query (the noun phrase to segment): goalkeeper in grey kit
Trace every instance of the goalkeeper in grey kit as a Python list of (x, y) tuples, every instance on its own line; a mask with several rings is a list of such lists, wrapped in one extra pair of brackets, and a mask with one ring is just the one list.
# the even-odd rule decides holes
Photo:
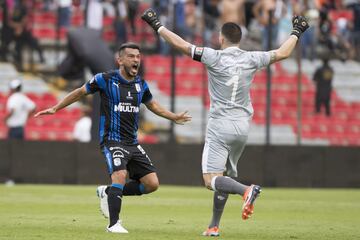
[(148, 9), (142, 14), (142, 19), (148, 23), (161, 37), (173, 47), (197, 61), (201, 62), (206, 66), (208, 74), (210, 101), (210, 110), (202, 158), (202, 170), (204, 183), (207, 188), (214, 191), (213, 204), (213, 213), (211, 221), (203, 236), (219, 236), (219, 225), (221, 216), (229, 194), (241, 195), (244, 201), (242, 207), (242, 217), (245, 221), (253, 215), (255, 199), (260, 195), (261, 187), (254, 184), (248, 186), (233, 179), (237, 174), (237, 163), (244, 149), (248, 136), (250, 122), (254, 112), (250, 97), (250, 88), (254, 75), (257, 70), (275, 62), (288, 58), (294, 49), (301, 35), (309, 26), (305, 18), (301, 16), (294, 16), (292, 21), (293, 29), (289, 37), (278, 49), (270, 51), (244, 51), (239, 48), (242, 35), (241, 29), (237, 24), (230, 22), (224, 24), (221, 29), (219, 39), (221, 50), (204, 47), (198, 47), (185, 41), (181, 37), (162, 26), (154, 10)]

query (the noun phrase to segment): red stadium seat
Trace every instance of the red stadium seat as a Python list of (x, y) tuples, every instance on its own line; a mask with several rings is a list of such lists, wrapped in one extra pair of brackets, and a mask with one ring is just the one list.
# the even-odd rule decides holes
[(41, 100), (47, 102), (56, 102), (57, 100), (55, 96), (53, 94), (49, 93), (43, 93), (45, 94), (41, 95)]
[(46, 39), (55, 40), (56, 38), (56, 30), (53, 28), (34, 28), (32, 31), (35, 37), (41, 39)]
[(164, 74), (148, 73), (146, 73), (144, 78), (146, 78), (144, 79), (148, 81), (163, 82), (170, 82), (171, 77), (170, 73)]
[(84, 17), (83, 13), (80, 8), (75, 9), (73, 12), (71, 20), (71, 25), (74, 26), (83, 26), (84, 21)]
[(55, 25), (57, 21), (56, 16), (54, 12), (34, 12), (34, 15), (32, 16), (34, 24), (35, 25), (39, 24), (44, 25), (51, 25), (55, 26)]
[[(327, 117), (323, 114), (314, 114), (315, 88), (311, 80), (304, 75), (302, 81), (302, 127), (303, 137), (307, 139), (321, 139), (328, 140), (330, 144), (343, 145), (360, 144), (355, 140), (360, 138), (360, 103), (356, 102), (350, 104), (345, 102), (337, 96), (335, 90), (333, 93), (332, 111), (333, 113), (331, 117)], [(281, 69), (281, 73), (274, 76), (273, 80), (272, 101), (272, 124), (283, 124), (291, 126), (296, 134), (297, 129), (297, 85), (296, 87), (297, 79), (296, 75), (290, 75), (286, 73), (286, 69)], [(254, 122), (261, 124), (265, 124), (266, 90), (266, 76), (265, 71), (260, 71), (255, 77), (251, 92), (251, 97), (255, 111)]]
[(115, 17), (108, 16), (104, 16), (103, 19), (103, 25), (104, 27), (108, 26), (112, 26), (114, 22), (115, 18)]
[(104, 31), (102, 36), (104, 40), (108, 42), (112, 42), (115, 41), (116, 37), (116, 35), (114, 31)]

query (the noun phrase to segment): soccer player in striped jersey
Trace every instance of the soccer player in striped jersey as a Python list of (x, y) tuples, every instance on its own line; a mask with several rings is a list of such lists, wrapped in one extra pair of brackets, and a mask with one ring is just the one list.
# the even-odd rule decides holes
[[(241, 29), (237, 24), (230, 22), (223, 24), (219, 35), (220, 51), (205, 47), (197, 47), (187, 42), (180, 37), (163, 26), (159, 20), (156, 13), (151, 8), (144, 12), (142, 17), (159, 35), (173, 47), (195, 60), (203, 63), (207, 69), (209, 85), (210, 105), (209, 117), (202, 159), (202, 170), (205, 186), (214, 191), (213, 206), (213, 216), (208, 228), (202, 235), (209, 236), (219, 236), (219, 225), (222, 213), (229, 194), (236, 194), (243, 197), (242, 217), (245, 221), (253, 214), (254, 204), (262, 189), (256, 185), (248, 186), (237, 181), (232, 177), (237, 177), (237, 163), (243, 151), (248, 137), (250, 121), (253, 115), (253, 109), (250, 97), (250, 87), (256, 70), (275, 62), (289, 57), (302, 33), (309, 27), (305, 17), (297, 16), (293, 18), (293, 29), (288, 39), (277, 50), (258, 52), (245, 51), (239, 48), (242, 34)], [(228, 176), (223, 176), (225, 171)]]
[[(119, 218), (121, 208), (122, 196), (147, 194), (157, 190), (159, 183), (155, 168), (148, 155), (138, 142), (137, 135), (140, 106), (142, 102), (149, 110), (158, 115), (179, 124), (184, 124), (192, 119), (186, 112), (176, 114), (167, 110), (154, 100), (147, 83), (138, 76), (138, 72), (140, 64), (140, 50), (139, 46), (133, 43), (125, 43), (119, 47), (117, 62), (120, 66), (119, 69), (97, 74), (89, 81), (81, 87), (69, 93), (67, 96), (54, 106), (39, 112), (34, 116), (36, 117), (41, 115), (52, 114), (79, 100), (81, 97), (99, 92), (101, 97), (100, 124), (99, 129), (101, 150), (106, 160), (108, 170), (112, 183), (110, 187), (102, 186), (98, 187), (98, 195), (101, 200), (101, 208), (105, 216), (109, 215), (109, 224), (107, 227), (107, 231), (115, 233), (126, 233), (128, 232), (122, 225)], [(127, 174), (132, 181), (126, 182)]]

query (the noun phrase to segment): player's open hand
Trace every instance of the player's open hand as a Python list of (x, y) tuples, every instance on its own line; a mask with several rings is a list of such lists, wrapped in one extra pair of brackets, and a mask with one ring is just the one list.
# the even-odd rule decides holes
[(38, 112), (33, 116), (36, 117), (43, 115), (51, 115), (56, 113), (56, 109), (53, 107), (49, 108)]
[(173, 121), (177, 124), (183, 125), (187, 122), (191, 121), (192, 118), (189, 114), (188, 116), (188, 111), (186, 111), (176, 114), (176, 118)]

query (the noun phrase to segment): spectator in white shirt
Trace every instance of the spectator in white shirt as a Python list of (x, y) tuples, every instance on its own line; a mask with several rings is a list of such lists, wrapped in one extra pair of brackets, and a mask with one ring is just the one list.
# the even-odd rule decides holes
[(87, 20), (87, 28), (93, 29), (101, 31), (103, 27), (103, 8), (100, 0), (90, 0), (88, 3), (88, 7), (86, 16)]
[(6, 104), (7, 114), (5, 118), (6, 123), (9, 129), (8, 136), (9, 139), (24, 139), (24, 128), (29, 117), (31, 115), (34, 113), (36, 106), (34, 102), (28, 98), (25, 94), (21, 93), (22, 83), (20, 80), (16, 79), (10, 82), (10, 95), (8, 99)]
[(74, 127), (73, 134), (73, 139), (79, 142), (90, 142), (91, 140), (91, 131), (92, 121), (90, 117), (91, 109), (87, 107), (86, 106), (83, 110), (83, 115), (76, 123)]

